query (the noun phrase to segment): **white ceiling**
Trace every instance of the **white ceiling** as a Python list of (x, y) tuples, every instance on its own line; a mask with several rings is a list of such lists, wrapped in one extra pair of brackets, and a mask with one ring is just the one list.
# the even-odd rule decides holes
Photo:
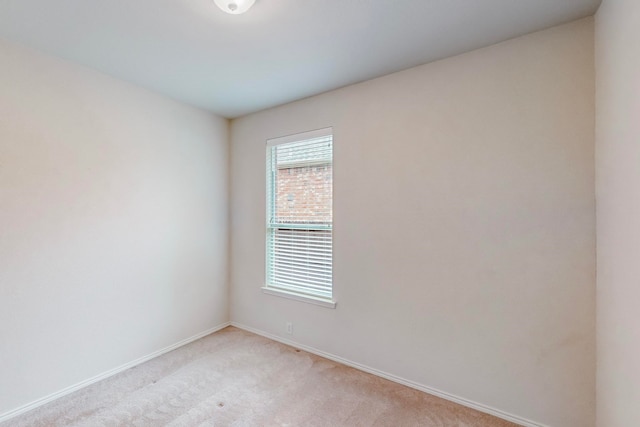
[(0, 36), (85, 65), (229, 118), (238, 116), (481, 47), (593, 14), (601, 0), (257, 0), (253, 8), (243, 15), (229, 15), (218, 9), (210, 0), (0, 0)]

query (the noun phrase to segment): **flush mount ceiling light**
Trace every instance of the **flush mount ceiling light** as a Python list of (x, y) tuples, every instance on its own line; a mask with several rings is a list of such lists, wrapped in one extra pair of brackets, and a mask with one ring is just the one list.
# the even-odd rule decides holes
[(247, 11), (255, 2), (255, 0), (214, 0), (215, 4), (221, 9), (226, 12), (230, 14), (241, 14)]

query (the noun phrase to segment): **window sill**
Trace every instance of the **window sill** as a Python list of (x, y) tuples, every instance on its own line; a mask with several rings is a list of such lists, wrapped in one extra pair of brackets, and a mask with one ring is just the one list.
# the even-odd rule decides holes
[(337, 304), (335, 301), (318, 297), (303, 295), (279, 289), (268, 287), (262, 287), (263, 293), (267, 294), (286, 298), (303, 302), (320, 306), (328, 308), (335, 309)]

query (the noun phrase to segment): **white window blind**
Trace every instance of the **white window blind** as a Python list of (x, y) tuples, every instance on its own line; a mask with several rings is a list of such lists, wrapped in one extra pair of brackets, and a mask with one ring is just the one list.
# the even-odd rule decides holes
[(309, 297), (332, 300), (332, 242), (333, 140), (331, 128), (267, 141), (267, 257), (266, 288)]

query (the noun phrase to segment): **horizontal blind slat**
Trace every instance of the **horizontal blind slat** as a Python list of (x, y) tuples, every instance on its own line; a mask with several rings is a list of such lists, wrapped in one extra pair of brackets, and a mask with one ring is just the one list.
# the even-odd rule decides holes
[(312, 231), (314, 232), (307, 231), (309, 234), (303, 235), (296, 233), (290, 233), (285, 231), (277, 230), (275, 233), (276, 237), (284, 241), (300, 241), (302, 240), (310, 242), (317, 242), (330, 241), (330, 234), (322, 231)]
[(326, 262), (317, 262), (305, 260), (291, 259), (274, 259), (269, 263), (273, 266), (282, 269), (287, 269), (301, 271), (308, 271), (312, 274), (321, 275), (330, 275), (331, 272), (330, 263)]
[(313, 251), (323, 252), (327, 251), (331, 251), (331, 244), (319, 242), (315, 243), (311, 243), (311, 241), (306, 240), (283, 240), (276, 237), (275, 238), (276, 245), (279, 245), (280, 247), (293, 249), (300, 248), (308, 248)]
[(302, 281), (298, 279), (294, 279), (281, 276), (274, 276), (274, 283), (281, 284), (286, 284), (293, 285), (298, 287), (310, 289), (315, 290), (329, 290), (331, 287), (330, 282), (328, 282), (323, 285), (322, 284), (305, 281)]
[(308, 271), (312, 273), (317, 273), (323, 275), (331, 275), (331, 268), (328, 268), (328, 265), (322, 266), (314, 266), (307, 264), (302, 263), (298, 263), (294, 261), (288, 262), (290, 261), (285, 262), (281, 260), (279, 261), (275, 261), (270, 263), (274, 270), (276, 267), (284, 269), (297, 270), (304, 271)]
[(302, 254), (296, 251), (291, 251), (279, 249), (276, 249), (274, 256), (276, 257), (281, 256), (286, 257), (290, 257), (299, 260), (308, 260), (323, 261), (327, 263), (331, 262), (331, 256), (319, 256), (315, 254), (306, 253)]
[(277, 267), (274, 271), (274, 276), (276, 279), (281, 278), (287, 278), (295, 281), (296, 280), (302, 282), (321, 286), (331, 282), (331, 277), (329, 276), (318, 277), (314, 276), (313, 277), (303, 273), (286, 270), (278, 270)]

